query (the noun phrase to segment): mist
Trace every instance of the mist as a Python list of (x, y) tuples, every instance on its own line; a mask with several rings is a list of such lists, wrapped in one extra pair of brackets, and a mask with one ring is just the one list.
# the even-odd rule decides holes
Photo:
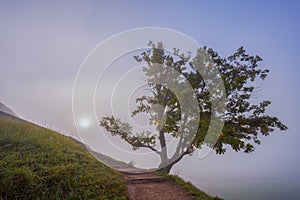
[[(300, 101), (299, 87), (300, 83), (298, 55), (300, 51), (299, 3), (292, 1), (288, 3), (252, 1), (248, 2), (202, 2), (194, 1), (186, 2), (158, 1), (144, 2), (134, 1), (128, 2), (118, 1), (112, 2), (96, 1), (53, 1), (45, 3), (34, 1), (19, 2), (15, 1), (0, 1), (0, 22), (1, 26), (0, 39), (1, 70), (0, 87), (0, 101), (10, 107), (20, 116), (26, 119), (59, 131), (67, 135), (78, 137), (72, 113), (72, 99), (73, 85), (80, 66), (91, 50), (97, 45), (114, 34), (134, 28), (143, 27), (161, 27), (173, 29), (188, 35), (201, 44), (213, 48), (223, 56), (228, 56), (242, 45), (252, 54), (258, 54), (264, 59), (263, 65), (270, 70), (270, 74), (257, 93), (257, 99), (269, 99), (273, 102), (267, 112), (278, 117), (290, 128), (285, 133), (277, 131), (267, 137), (262, 138), (262, 144), (256, 147), (255, 152), (248, 154), (234, 152), (229, 149), (225, 155), (217, 155), (213, 152), (201, 160), (196, 152), (193, 156), (188, 156), (174, 166), (172, 173), (176, 174), (191, 182), (200, 189), (212, 195), (217, 195), (226, 199), (295, 199), (300, 196), (299, 190), (300, 186), (300, 158), (298, 151), (300, 135), (297, 130), (299, 121)], [(111, 155), (129, 162), (131, 156), (117, 155)], [(96, 106), (101, 110), (108, 106), (97, 103)], [(105, 82), (109, 85), (109, 80)]]

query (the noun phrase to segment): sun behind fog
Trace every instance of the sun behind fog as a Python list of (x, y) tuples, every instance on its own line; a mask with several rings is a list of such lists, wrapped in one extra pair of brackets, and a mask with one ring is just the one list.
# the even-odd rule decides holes
[(91, 120), (90, 122), (90, 119), (86, 118), (82, 118), (80, 121), (80, 126), (84, 128), (87, 128), (90, 124)]

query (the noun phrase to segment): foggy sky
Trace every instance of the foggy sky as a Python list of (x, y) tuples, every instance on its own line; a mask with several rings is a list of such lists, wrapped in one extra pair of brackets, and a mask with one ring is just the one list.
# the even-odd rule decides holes
[(226, 155), (218, 156), (213, 153), (201, 161), (195, 156), (186, 158), (174, 167), (173, 172), (193, 182), (196, 186), (213, 195), (218, 195), (227, 199), (248, 199), (255, 198), (266, 199), (272, 195), (279, 199), (287, 193), (293, 197), (300, 196), (299, 188), (300, 184), (300, 157), (298, 152), (300, 136), (297, 129), (300, 97), (299, 90), (300, 81), (298, 77), (299, 73), (300, 33), (299, 21), (300, 17), (299, 9), (300, 5), (297, 1), (249, 1), (245, 3), (234, 1), (219, 1), (205, 2), (191, 1), (187, 2), (159, 1), (132, 1), (128, 3), (121, 1), (110, 2), (105, 1), (49, 1), (45, 3), (38, 1), (0, 1), (0, 23), (1, 27), (0, 38), (0, 70), (0, 102), (5, 103), (21, 116), (41, 124), (45, 123), (52, 128), (59, 130), (71, 135), (76, 133), (72, 116), (72, 89), (77, 71), (84, 59), (95, 46), (110, 36), (129, 29), (141, 27), (161, 27), (173, 29), (189, 35), (201, 44), (211, 47), (217, 51), (223, 56), (228, 56), (242, 45), (250, 54), (258, 54), (264, 59), (263, 65), (271, 70), (268, 77), (257, 94), (257, 99), (270, 99), (272, 103), (268, 112), (279, 117), (290, 129), (284, 133), (276, 132), (268, 137), (262, 139), (262, 144), (251, 154), (236, 153), (229, 150)]

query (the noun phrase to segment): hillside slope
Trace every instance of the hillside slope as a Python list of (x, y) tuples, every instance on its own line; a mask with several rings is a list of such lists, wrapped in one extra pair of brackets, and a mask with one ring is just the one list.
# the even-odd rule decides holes
[(19, 117), (18, 116), (14, 111), (4, 104), (0, 102), (0, 112), (2, 112), (10, 115), (15, 117)]
[[(150, 174), (149, 178), (149, 173), (133, 174), (128, 173), (122, 174), (95, 159), (86, 149), (82, 143), (74, 139), (25, 121), (19, 118), (13, 117), (9, 114), (0, 116), (0, 199), (105, 199), (130, 199), (134, 200), (145, 199), (179, 199), (199, 199), (206, 200), (220, 199), (216, 197), (211, 197), (178, 177), (171, 175), (163, 174)], [(118, 170), (130, 172), (138, 169), (134, 168), (129, 169), (129, 165), (111, 158), (100, 153), (91, 150), (92, 154)], [(160, 195), (164, 192), (164, 196)]]
[(0, 117), (10, 118), (11, 119), (18, 120), (22, 120), (15, 112), (4, 104), (0, 102)]
[(126, 183), (121, 174), (98, 161), (81, 145), (70, 138), (55, 132), (24, 121), (19, 121), (6, 118), (0, 116), (0, 199), (102, 199), (128, 199)]

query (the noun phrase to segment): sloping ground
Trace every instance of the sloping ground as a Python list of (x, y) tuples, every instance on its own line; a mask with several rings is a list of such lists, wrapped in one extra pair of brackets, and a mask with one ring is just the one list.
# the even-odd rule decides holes
[(15, 120), (19, 120), (22, 121), (22, 120), (16, 113), (11, 110), (13, 109), (11, 109), (2, 103), (0, 101), (0, 117), (3, 117)]
[(12, 120), (7, 118), (0, 117), (0, 199), (128, 199), (126, 183), (121, 174), (98, 161), (81, 145), (68, 137), (30, 123), (23, 121)]
[(0, 102), (0, 112), (3, 114), (7, 114), (14, 117), (19, 118), (19, 116), (11, 109), (7, 106)]
[(186, 190), (183, 189), (178, 186), (166, 182), (164, 178), (152, 172), (151, 173), (137, 174), (124, 174), (124, 178), (128, 181), (127, 187), (129, 192), (130, 199), (135, 200), (150, 200), (155, 199), (172, 200), (176, 199), (177, 200), (189, 200), (193, 198), (188, 194)]
[(14, 116), (4, 112), (0, 111), (0, 117), (2, 117), (15, 120), (19, 121), (23, 121), (21, 118), (17, 117)]
[(116, 160), (110, 157), (105, 155), (98, 152), (97, 152), (90, 150), (90, 151), (93, 155), (104, 163), (113, 168), (121, 172), (130, 173), (145, 173), (149, 171), (151, 170), (142, 169), (134, 167), (124, 162)]
[(94, 151), (87, 146), (90, 152), (98, 159), (102, 162), (115, 169), (123, 173), (123, 176), (127, 183), (127, 187), (130, 199), (133, 200), (191, 200), (195, 199), (198, 200), (221, 200), (217, 197), (212, 197), (205, 193), (199, 190), (191, 184), (184, 181), (179, 177), (162, 173), (159, 173), (155, 171), (142, 169), (134, 167), (124, 162), (116, 160), (110, 157), (95, 151)]
[(212, 197), (205, 193), (199, 190), (191, 184), (184, 181), (180, 178), (176, 176), (163, 173), (153, 172), (149, 172), (147, 173), (134, 174), (130, 173), (124, 173), (124, 177), (127, 182), (127, 187), (129, 194), (131, 200), (150, 200), (154, 199), (161, 200), (175, 200), (173, 199), (180, 200), (222, 200), (217, 197)]
[[(115, 160), (103, 154), (90, 150), (93, 155), (103, 162), (102, 163), (95, 159), (85, 148), (83, 143), (72, 138), (64, 136), (60, 134), (25, 121), (3, 109), (0, 113), (0, 199), (119, 199), (144, 200), (150, 199), (165, 200), (181, 200), (192, 199), (211, 200), (220, 198), (214, 198), (200, 191), (192, 185), (175, 176), (164, 174), (160, 174), (137, 168), (123, 162)], [(119, 173), (109, 167), (111, 167), (122, 172), (123, 176)]]

